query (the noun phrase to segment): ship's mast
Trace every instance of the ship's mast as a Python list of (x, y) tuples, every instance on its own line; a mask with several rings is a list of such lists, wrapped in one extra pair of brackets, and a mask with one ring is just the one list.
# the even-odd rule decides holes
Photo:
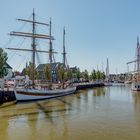
[(32, 48), (33, 52), (32, 55), (32, 80), (33, 84), (32, 82), (34, 88), (35, 82), (35, 56), (36, 44), (34, 35), (35, 33), (35, 17), (34, 8), (33, 10), (33, 17), (32, 28), (33, 26), (32, 32), (33, 36), (32, 41)]
[(66, 56), (65, 43), (65, 26), (63, 29), (63, 54), (62, 52), (63, 58), (63, 66), (66, 67)]
[[(51, 79), (51, 84), (52, 82), (52, 54), (57, 52), (53, 52), (52, 45), (52, 40), (54, 40), (54, 38), (51, 34), (51, 21), (50, 19), (50, 24), (49, 24), (38, 22), (35, 20), (35, 13), (33, 8), (33, 15), (32, 13), (33, 17), (32, 20), (20, 19), (17, 20), (20, 21), (32, 23), (32, 33), (22, 32), (17, 32), (13, 31), (9, 34), (13, 36), (18, 36), (32, 38), (32, 49), (24, 49), (12, 48), (8, 48), (6, 49), (14, 50), (27, 51), (31, 51), (32, 53), (32, 77), (31, 77), (33, 88), (35, 84), (35, 54), (36, 52), (40, 52), (49, 53), (50, 63)], [(36, 49), (36, 38), (43, 39), (49, 39), (50, 41), (50, 47), (49, 51), (39, 50)], [(36, 24), (44, 25), (46, 26), (50, 26), (50, 31), (49, 35), (40, 34), (36, 34)]]
[(137, 36), (137, 69), (138, 73), (140, 69), (140, 51), (139, 38)]
[(109, 62), (107, 57), (107, 63), (106, 72), (106, 76), (109, 80)]
[[(50, 37), (50, 43), (49, 41), (50, 48), (49, 49), (49, 53), (50, 67), (50, 89), (52, 86), (52, 58), (53, 54), (52, 56), (53, 51), (52, 44), (52, 39)], [(51, 28), (52, 24), (51, 26), (52, 22), (51, 24), (51, 17), (50, 19), (50, 29), (49, 34), (51, 37)]]
[(140, 73), (140, 49), (139, 38), (137, 35), (137, 40), (136, 53), (135, 58), (136, 56), (136, 60), (131, 61), (126, 63), (126, 64), (135, 63), (135, 70), (131, 72), (128, 73), (134, 73), (135, 76), (136, 74), (136, 79), (139, 79), (140, 82), (140, 78), (138, 78)]

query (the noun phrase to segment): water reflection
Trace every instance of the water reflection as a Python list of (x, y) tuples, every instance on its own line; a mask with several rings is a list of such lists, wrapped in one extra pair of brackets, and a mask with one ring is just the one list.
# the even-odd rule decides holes
[(105, 96), (105, 94), (110, 92), (109, 89), (111, 88), (107, 87), (109, 88), (102, 87), (101, 88), (97, 88), (93, 89), (93, 94), (94, 92), (93, 96)]
[(5, 140), (15, 140), (24, 139), (28, 140), (32, 139), (37, 140), (39, 139), (44, 140), (59, 140), (57, 139), (65, 140), (78, 139), (83, 140), (87, 139), (102, 140), (133, 140), (131, 139), (138, 140), (140, 139), (140, 93), (131, 93), (130, 87), (124, 86), (114, 86), (110, 87), (107, 87), (90, 89), (86, 90), (81, 90), (74, 94), (49, 100), (28, 103), (16, 104), (6, 107), (0, 108), (0, 139)]
[(137, 111), (140, 111), (140, 92), (136, 92), (138, 91), (134, 92), (133, 90), (132, 94), (134, 101), (134, 106)]
[(8, 140), (7, 130), (9, 123), (7, 119), (0, 119), (0, 140)]
[[(140, 129), (140, 92), (138, 91), (133, 92), (135, 91), (132, 92), (133, 99), (134, 101), (133, 100), (134, 104), (134, 109), (135, 111), (134, 112), (136, 120), (136, 124), (138, 128), (139, 131)], [(139, 137), (140, 137), (140, 133), (138, 132)]]

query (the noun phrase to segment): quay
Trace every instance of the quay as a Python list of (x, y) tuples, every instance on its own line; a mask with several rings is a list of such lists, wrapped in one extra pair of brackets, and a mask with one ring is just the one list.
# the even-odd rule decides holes
[[(0, 105), (7, 102), (15, 101), (16, 99), (15, 94), (13, 90), (8, 90), (10, 91), (6, 90), (0, 90)], [(76, 87), (76, 90), (86, 89), (89, 88), (100, 87), (104, 86), (104, 83), (77, 83), (73, 85), (77, 86)]]
[(15, 94), (14, 91), (8, 91), (2, 90), (4, 91), (0, 90), (0, 104), (1, 104), (12, 101), (16, 100)]
[(99, 83), (79, 83), (75, 84), (76, 88), (76, 90), (86, 89), (89, 88), (100, 87), (104, 86), (104, 83), (97, 82)]

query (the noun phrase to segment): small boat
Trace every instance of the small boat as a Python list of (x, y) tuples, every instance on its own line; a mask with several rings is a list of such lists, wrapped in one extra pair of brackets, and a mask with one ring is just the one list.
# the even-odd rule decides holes
[[(32, 33), (18, 32), (14, 32), (10, 33), (10, 35), (17, 36), (29, 37), (32, 38), (32, 48), (30, 49), (26, 49), (8, 48), (8, 49), (25, 51), (29, 51), (32, 52), (32, 73), (32, 83), (31, 81), (32, 85), (27, 84), (27, 85), (23, 87), (19, 87), (19, 86), (15, 88), (15, 92), (16, 100), (19, 101), (23, 101), (36, 100), (53, 98), (68, 95), (73, 93), (76, 91), (76, 87), (72, 86), (68, 86), (64, 88), (64, 82), (61, 84), (63, 84), (62, 88), (56, 89), (55, 89), (51, 86), (53, 85), (52, 80), (52, 75), (53, 71), (52, 69), (53, 53), (57, 53), (55, 52), (53, 52), (52, 44), (52, 40), (54, 40), (53, 36), (51, 34), (51, 19), (49, 24), (37, 22), (35, 19), (35, 14), (33, 10), (33, 19), (31, 20), (17, 19), (20, 21), (28, 22), (32, 23), (33, 28)], [(35, 58), (36, 52), (41, 52), (50, 54), (49, 55), (49, 69), (50, 73), (49, 78), (49, 84), (48, 88), (43, 89), (41, 88), (37, 88), (37, 84), (35, 82)], [(36, 49), (36, 42), (35, 40), (36, 38), (41, 39), (45, 39), (49, 40), (49, 51), (45, 51), (39, 50)], [(49, 26), (49, 35), (36, 34), (35, 27), (36, 24), (40, 24), (42, 25)], [(65, 45), (64, 46), (65, 40), (65, 28), (63, 31), (63, 60), (63, 70), (65, 67), (65, 63), (66, 59)], [(28, 84), (28, 81), (26, 81), (27, 82)]]

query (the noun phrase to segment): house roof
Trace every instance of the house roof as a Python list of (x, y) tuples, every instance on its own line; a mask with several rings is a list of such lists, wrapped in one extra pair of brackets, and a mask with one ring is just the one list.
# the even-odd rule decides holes
[[(39, 64), (37, 68), (35, 68), (39, 71), (45, 70), (44, 69), (46, 64), (47, 65), (51, 65), (48, 63), (44, 64)], [(52, 70), (55, 70), (58, 66), (62, 64), (63, 63), (57, 62), (56, 63), (52, 63)]]
[(6, 68), (11, 69), (13, 68), (7, 63), (6, 64)]
[(77, 70), (77, 67), (76, 66), (74, 67), (70, 67), (70, 68), (74, 74)]

